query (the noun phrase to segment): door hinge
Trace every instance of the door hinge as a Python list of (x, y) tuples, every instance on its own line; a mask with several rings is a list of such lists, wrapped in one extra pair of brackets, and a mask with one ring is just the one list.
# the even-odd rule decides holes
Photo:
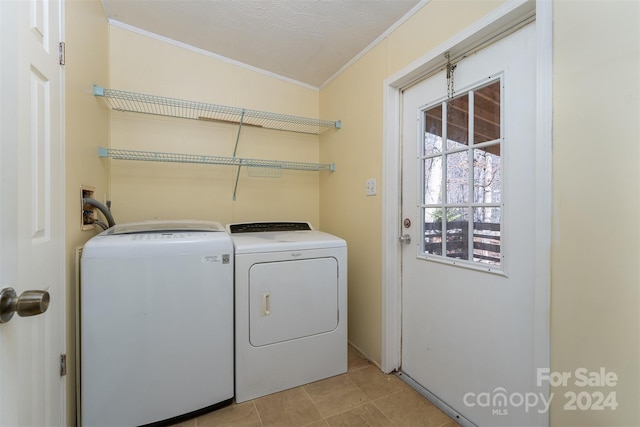
[(59, 45), (59, 65), (65, 65), (65, 42), (60, 42)]
[(65, 354), (61, 354), (60, 357), (60, 375), (61, 377), (66, 375), (67, 371), (66, 360), (67, 362), (67, 355)]

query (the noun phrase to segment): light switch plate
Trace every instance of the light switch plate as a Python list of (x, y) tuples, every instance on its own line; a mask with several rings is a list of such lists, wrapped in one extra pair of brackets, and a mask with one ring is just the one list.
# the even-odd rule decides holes
[(366, 195), (369, 196), (375, 196), (377, 193), (377, 183), (376, 179), (368, 179), (366, 182)]

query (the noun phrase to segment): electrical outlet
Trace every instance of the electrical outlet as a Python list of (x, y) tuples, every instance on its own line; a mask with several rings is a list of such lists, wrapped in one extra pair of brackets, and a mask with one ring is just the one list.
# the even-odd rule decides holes
[(376, 179), (368, 179), (366, 182), (366, 195), (369, 196), (375, 196), (377, 193), (377, 183)]

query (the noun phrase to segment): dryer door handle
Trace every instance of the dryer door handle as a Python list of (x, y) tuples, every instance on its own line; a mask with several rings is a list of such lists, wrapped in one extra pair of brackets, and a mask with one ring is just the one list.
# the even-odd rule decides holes
[(261, 317), (266, 317), (271, 315), (271, 309), (270, 311), (271, 301), (271, 292), (266, 292), (262, 294), (262, 305), (261, 303), (262, 312)]

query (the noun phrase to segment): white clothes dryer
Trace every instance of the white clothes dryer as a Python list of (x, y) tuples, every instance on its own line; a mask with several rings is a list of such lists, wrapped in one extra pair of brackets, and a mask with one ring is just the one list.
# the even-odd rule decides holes
[(347, 369), (347, 246), (344, 240), (330, 234), (313, 230), (310, 224), (302, 222), (258, 222), (227, 225), (235, 247), (235, 352), (236, 367), (235, 376), (236, 402), (241, 402), (344, 373)]
[(90, 239), (84, 247), (81, 260), (80, 317), (81, 342), (80, 421), (81, 426), (137, 426), (170, 421), (177, 422), (181, 417), (192, 416), (232, 402), (234, 392), (233, 373), (233, 243), (219, 222), (188, 221), (150, 222), (117, 225)]

